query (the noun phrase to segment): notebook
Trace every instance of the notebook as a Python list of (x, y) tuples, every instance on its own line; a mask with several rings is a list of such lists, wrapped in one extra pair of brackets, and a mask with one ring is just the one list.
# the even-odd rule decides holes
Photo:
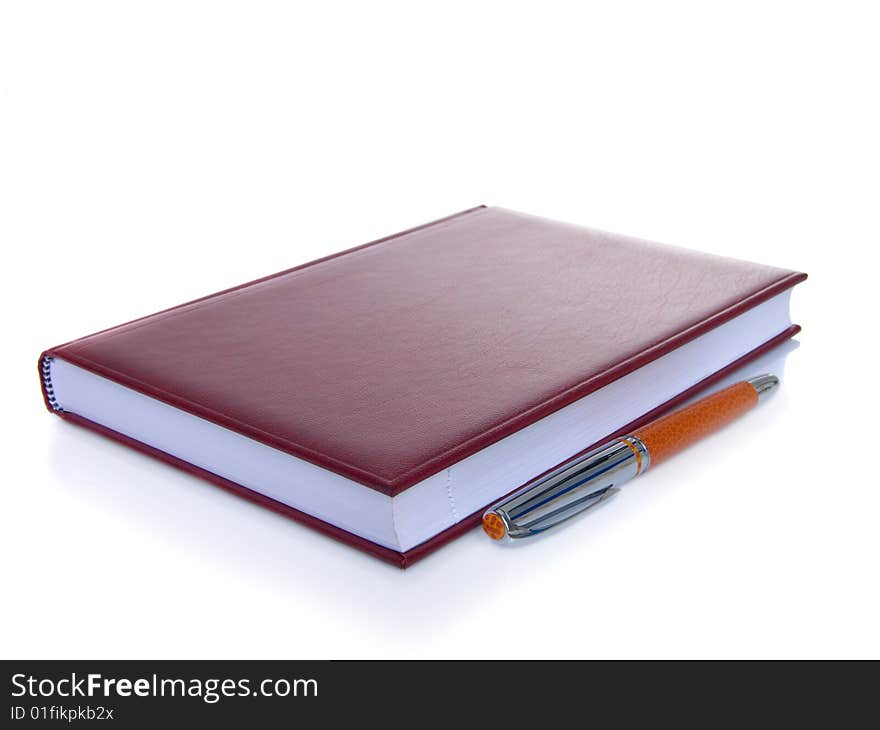
[(676, 248), (493, 207), (482, 206), (48, 349), (39, 357), (40, 376), (46, 408), (71, 423), (91, 429), (404, 568), (475, 525), (486, 506), (581, 451), (656, 417), (799, 331), (789, 318), (789, 291), (805, 274)]

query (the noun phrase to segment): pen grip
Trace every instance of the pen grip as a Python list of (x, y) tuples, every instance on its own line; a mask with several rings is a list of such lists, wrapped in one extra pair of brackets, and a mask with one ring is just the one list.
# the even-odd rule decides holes
[(681, 451), (700, 439), (714, 432), (749, 410), (758, 402), (758, 391), (748, 382), (742, 381), (659, 419), (633, 433), (645, 444), (650, 455), (650, 462), (652, 466)]

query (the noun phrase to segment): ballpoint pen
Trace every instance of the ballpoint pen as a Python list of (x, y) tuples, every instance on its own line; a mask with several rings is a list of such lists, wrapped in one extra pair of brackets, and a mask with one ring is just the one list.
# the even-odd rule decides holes
[(482, 522), (483, 530), (494, 540), (520, 539), (539, 534), (608, 498), (625, 483), (658, 463), (725, 425), (752, 408), (765, 395), (780, 383), (776, 375), (764, 374), (732, 385), (656, 420), (628, 435), (614, 440), (584, 455), (571, 460), (512, 494), (485, 512)]

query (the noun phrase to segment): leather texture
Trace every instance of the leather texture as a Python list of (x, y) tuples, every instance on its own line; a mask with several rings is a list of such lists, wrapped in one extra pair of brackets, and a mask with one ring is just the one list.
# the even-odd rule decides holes
[(481, 207), (59, 346), (46, 352), (179, 408), (314, 463), (391, 496), (696, 337), (806, 278), (804, 274), (674, 248), (500, 209)]
[(638, 430), (634, 435), (642, 441), (650, 454), (651, 466), (653, 467), (731, 422), (756, 405), (758, 401), (758, 392), (749, 382), (740, 382), (724, 389), (696, 403), (661, 418)]

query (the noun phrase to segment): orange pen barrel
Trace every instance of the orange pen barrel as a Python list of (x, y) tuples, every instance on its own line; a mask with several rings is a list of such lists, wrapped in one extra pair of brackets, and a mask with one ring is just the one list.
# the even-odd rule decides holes
[(544, 533), (556, 525), (604, 501), (619, 490), (621, 486), (651, 467), (722, 427), (748, 411), (779, 384), (779, 379), (771, 374), (763, 374), (730, 386), (650, 423), (630, 435), (615, 439), (581, 456), (564, 463), (546, 475), (525, 486), (485, 512), (482, 524), (487, 535), (495, 541), (517, 540)]
[(650, 455), (650, 462), (652, 467), (726, 425), (756, 405), (758, 401), (758, 389), (748, 381), (743, 381), (724, 389), (680, 410), (659, 419), (638, 430), (633, 434), (643, 442)]

